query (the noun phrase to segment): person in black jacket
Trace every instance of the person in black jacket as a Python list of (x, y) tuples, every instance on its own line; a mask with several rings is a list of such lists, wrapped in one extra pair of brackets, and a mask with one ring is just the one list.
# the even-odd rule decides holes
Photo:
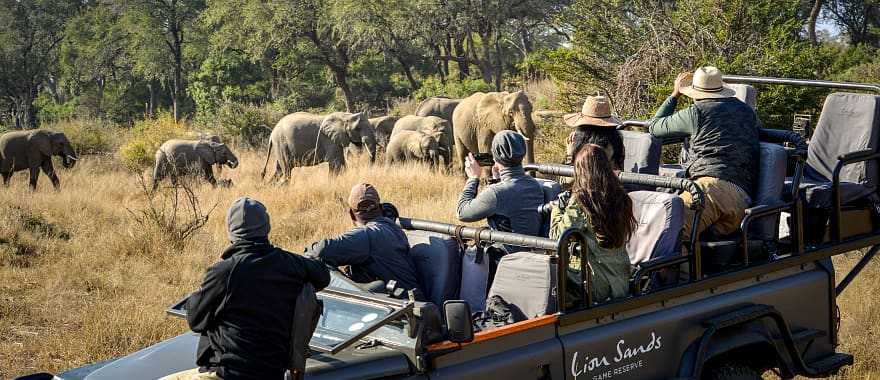
[(270, 227), (269, 216), (265, 208), (260, 202), (243, 196), (235, 201), (228, 211), (227, 220), (230, 245), (221, 256), (221, 261), (209, 267), (201, 287), (190, 296), (186, 305), (188, 323), (192, 331), (201, 334), (197, 355), (198, 368), (169, 376), (164, 379), (222, 379), (226, 380), (245, 379), (283, 379), (290, 360), (290, 336), (297, 296), (305, 283), (311, 283), (317, 291), (326, 287), (330, 281), (329, 269), (318, 261), (287, 252), (270, 244), (268, 237)]
[[(348, 267), (348, 275), (353, 281), (363, 284), (374, 284), (381, 281), (379, 287), (383, 288), (389, 281), (394, 280), (403, 291), (409, 291), (413, 289), (422, 289), (419, 278), (409, 252), (410, 248), (408, 240), (402, 229), (392, 220), (383, 215), (383, 210), (378, 191), (370, 184), (361, 183), (353, 187), (348, 200), (350, 217), (355, 227), (341, 236), (316, 242), (306, 249), (305, 256), (315, 258), (330, 266), (337, 267)], [(369, 290), (379, 291), (383, 290), (377, 287)]]

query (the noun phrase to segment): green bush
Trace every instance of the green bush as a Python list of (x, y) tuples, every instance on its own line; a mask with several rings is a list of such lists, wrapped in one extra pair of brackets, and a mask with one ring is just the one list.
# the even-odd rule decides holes
[(136, 122), (131, 132), (131, 137), (118, 151), (119, 160), (128, 168), (135, 170), (142, 169), (153, 165), (156, 150), (166, 141), (170, 139), (188, 137), (189, 133), (184, 121), (175, 121), (172, 115), (168, 113), (161, 113), (154, 119), (147, 119)]
[(467, 78), (460, 82), (456, 80), (447, 80), (445, 86), (437, 76), (428, 76), (422, 80), (420, 88), (413, 92), (412, 96), (415, 100), (420, 101), (433, 96), (443, 96), (453, 98), (461, 98), (466, 97), (476, 92), (487, 92), (494, 91), (494, 86), (486, 83), (479, 79)]
[(283, 116), (268, 106), (260, 107), (233, 102), (226, 102), (219, 107), (209, 129), (220, 135), (223, 141), (230, 141), (252, 147), (259, 147), (265, 144), (271, 131), (272, 126)]
[(111, 153), (117, 149), (121, 139), (122, 131), (118, 126), (109, 122), (99, 119), (72, 119), (65, 121), (60, 121), (52, 123), (44, 123), (41, 128), (48, 129), (64, 133), (70, 141), (74, 149), (78, 155), (89, 154), (98, 154)]

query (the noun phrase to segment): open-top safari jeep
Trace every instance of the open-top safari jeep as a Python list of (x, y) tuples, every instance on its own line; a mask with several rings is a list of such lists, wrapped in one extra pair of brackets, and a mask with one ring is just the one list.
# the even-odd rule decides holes
[[(627, 172), (620, 174), (634, 201), (639, 227), (627, 250), (636, 253), (630, 296), (609, 302), (595, 303), (589, 291), (571, 292), (571, 287), (590, 289), (586, 260), (581, 260), (581, 278), (569, 279), (566, 271), (572, 255), (579, 255), (585, 241), (581, 232), (569, 229), (557, 240), (400, 217), (398, 221), (408, 233), (429, 303), (365, 290), (334, 271), (332, 285), (318, 294), (325, 308), (311, 342), (312, 354), (306, 364), (306, 379), (670, 379), (759, 379), (762, 372), (772, 369), (782, 377), (825, 377), (853, 362), (853, 356), (837, 352), (839, 315), (835, 300), (880, 249), (877, 191), (880, 123), (880, 95), (836, 93), (829, 95), (808, 147), (800, 135), (782, 131), (764, 133), (758, 191), (739, 232), (733, 236), (681, 236), (682, 203), (675, 195), (657, 190), (690, 191), (695, 195), (694, 209), (698, 214), (703, 194), (690, 180), (675, 177), (675, 168), (660, 166), (659, 152), (662, 142), (642, 133), (627, 131)], [(463, 243), (482, 245), (500, 243), (529, 249), (503, 258), (487, 288), (488, 294), (502, 296), (525, 320), (474, 332), (470, 310), (459, 300), (463, 269)], [(197, 335), (186, 333), (123, 357), (74, 369), (53, 376), (57, 379), (152, 379), (194, 367)], [(733, 83), (768, 83), (816, 86), (880, 92), (877, 86), (844, 83), (730, 76), (724, 79)], [(830, 256), (867, 248), (864, 258), (839, 283), (830, 262)], [(573, 176), (572, 167), (560, 165), (531, 165), (526, 169), (558, 176)], [(167, 312), (174, 316), (186, 315), (181, 301)], [(550, 200), (559, 190), (558, 184), (545, 180)], [(658, 281), (676, 273), (678, 281)], [(31, 378), (54, 378), (44, 373)]]

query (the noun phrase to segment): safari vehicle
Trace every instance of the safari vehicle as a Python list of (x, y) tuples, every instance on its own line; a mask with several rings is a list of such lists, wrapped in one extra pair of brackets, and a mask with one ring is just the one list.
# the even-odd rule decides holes
[[(568, 230), (557, 240), (400, 217), (399, 224), (407, 230), (429, 303), (366, 291), (334, 271), (332, 285), (318, 294), (325, 308), (311, 341), (305, 377), (309, 379), (734, 379), (757, 379), (768, 369), (784, 377), (827, 377), (853, 362), (853, 356), (837, 352), (839, 316), (836, 299), (880, 249), (877, 197), (880, 95), (834, 93), (828, 97), (809, 144), (797, 133), (768, 133), (762, 147), (758, 191), (737, 235), (724, 237), (680, 236), (683, 207), (678, 197), (657, 190), (691, 191), (698, 215), (703, 194), (689, 179), (660, 175), (659, 146), (666, 143), (637, 132), (627, 132), (627, 167), (621, 178), (632, 191), (639, 226), (628, 250), (648, 253), (635, 267), (630, 296), (608, 302), (593, 302), (586, 290), (575, 300), (568, 287), (591, 287), (585, 261), (581, 260), (580, 282), (564, 280), (572, 255), (579, 255), (585, 241), (579, 230)], [(459, 299), (462, 273), (461, 243), (480, 245), (497, 243), (527, 248), (502, 258), (487, 294), (501, 296), (526, 319), (514, 323), (474, 332), (471, 309)], [(186, 333), (123, 357), (55, 374), (54, 379), (151, 379), (195, 367), (196, 334)], [(844, 83), (736, 76), (724, 78), (729, 82), (804, 85), (880, 92), (877, 86)], [(839, 283), (830, 262), (830, 256), (867, 248), (864, 258)], [(530, 165), (527, 170), (562, 176), (572, 176), (572, 167), (560, 165)], [(682, 280), (665, 283), (657, 280), (661, 272), (680, 272)], [(184, 316), (183, 300), (168, 311), (171, 315)], [(545, 180), (550, 200), (559, 186)]]

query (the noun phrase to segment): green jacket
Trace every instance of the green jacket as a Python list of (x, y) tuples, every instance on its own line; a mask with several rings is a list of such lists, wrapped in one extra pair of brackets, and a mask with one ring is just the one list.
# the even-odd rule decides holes
[[(568, 228), (578, 228), (586, 235), (588, 247), (588, 261), (592, 279), (592, 296), (594, 303), (624, 297), (628, 294), (632, 267), (625, 246), (614, 248), (604, 248), (599, 246), (596, 236), (583, 209), (575, 198), (572, 198), (564, 209), (557, 206), (552, 209), (551, 216), (550, 239), (557, 239)], [(580, 257), (571, 257), (569, 265), (569, 278), (578, 284), (579, 280)]]

